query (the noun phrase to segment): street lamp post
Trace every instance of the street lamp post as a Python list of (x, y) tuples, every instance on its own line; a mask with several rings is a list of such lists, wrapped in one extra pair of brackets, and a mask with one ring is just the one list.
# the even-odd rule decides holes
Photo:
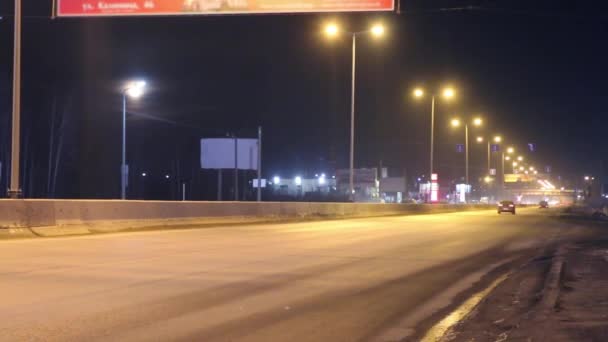
[[(435, 101), (436, 95), (432, 93), (431, 98), (431, 108), (430, 143), (430, 148), (429, 155), (430, 153), (429, 164), (430, 162), (429, 171), (429, 180), (434, 171), (434, 133), (435, 111)], [(453, 88), (445, 88), (442, 93), (442, 96), (446, 99), (450, 99), (454, 97), (455, 92)], [(424, 90), (421, 88), (416, 88), (414, 91), (414, 97), (420, 98), (424, 96)]]
[[(465, 122), (465, 176), (465, 183), (469, 186), (469, 133), (468, 124), (469, 123)], [(481, 126), (483, 122), (481, 118), (474, 118), (472, 122), (473, 126)], [(458, 127), (461, 125), (461, 121), (458, 119), (452, 119), (451, 123), (453, 127)]]
[[(487, 170), (488, 176), (491, 172), (491, 142), (489, 138), (487, 141)], [(493, 142), (498, 143), (502, 142), (502, 137), (500, 136), (496, 136), (493, 138)], [(480, 136), (481, 137), (477, 137), (477, 142), (481, 144), (484, 140), (484, 138)]]
[(121, 199), (125, 201), (126, 197), (127, 178), (128, 176), (126, 162), (126, 124), (127, 102), (127, 97), (138, 98), (142, 96), (146, 83), (145, 81), (137, 81), (135, 82), (131, 82), (123, 89), (122, 94), (123, 99), (122, 108), (122, 151), (121, 174)]
[(8, 196), (15, 199), (21, 197), (21, 192), (19, 175), (20, 171), (20, 138), (21, 90), (21, 29), (22, 13), (21, 0), (15, 0), (14, 19), (14, 41), (13, 64), (13, 97), (12, 120), (11, 167), (10, 185), (8, 191)]
[[(501, 167), (502, 175), (502, 186), (504, 192), (505, 182), (505, 160), (511, 161), (510, 160), (512, 159), (508, 156), (509, 155), (505, 156), (505, 152), (503, 150), (502, 155), (502, 159), (501, 157), (502, 163)], [(506, 151), (508, 155), (509, 154), (513, 154), (515, 150), (514, 149), (513, 147), (508, 147)]]
[[(375, 37), (379, 37), (383, 36), (385, 30), (383, 26), (379, 24), (375, 24), (370, 30), (355, 32), (345, 32), (352, 36), (352, 54), (351, 77), (351, 102), (350, 135), (349, 171), (349, 197), (352, 201), (354, 197), (354, 164), (355, 120), (355, 106), (356, 84), (356, 58), (357, 36), (365, 34), (370, 34)], [(325, 29), (325, 34), (331, 38), (340, 34), (340, 28), (335, 24), (328, 24)]]

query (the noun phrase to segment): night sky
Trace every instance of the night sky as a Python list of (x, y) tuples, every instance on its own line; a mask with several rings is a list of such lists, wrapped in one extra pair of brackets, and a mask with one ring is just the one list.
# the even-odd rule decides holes
[[(334, 19), (349, 30), (367, 29), (372, 22), (382, 21), (387, 27), (386, 39), (361, 38), (358, 50), (357, 74), (356, 167), (377, 166), (381, 160), (397, 177), (405, 168), (410, 177), (427, 173), (430, 100), (418, 102), (410, 94), (417, 84), (432, 90), (450, 84), (457, 88), (457, 100), (450, 103), (437, 102), (436, 168), (444, 181), (464, 176), (464, 156), (455, 152), (455, 145), (464, 141), (464, 132), (451, 130), (448, 120), (455, 115), (467, 119), (481, 112), (486, 124), (479, 134), (500, 134), (520, 151), (529, 143), (536, 143), (537, 152), (524, 154), (538, 168), (550, 165), (554, 173), (573, 180), (588, 174), (599, 174), (606, 152), (608, 57), (608, 11), (591, 1), (402, 1), (400, 14), (388, 13), (66, 19), (50, 19), (51, 1), (24, 0), (23, 63), (23, 148), (24, 190), (28, 197), (116, 198), (119, 192), (121, 101), (120, 84), (132, 78), (145, 78), (151, 87), (144, 97), (129, 104), (128, 157), (132, 174), (132, 197), (173, 198), (179, 181), (193, 183), (193, 199), (213, 199), (215, 192), (215, 174), (199, 169), (199, 139), (235, 133), (244, 137), (255, 137), (258, 124), (264, 128), (264, 175), (309, 175), (347, 167), (350, 93), (350, 39), (327, 40), (321, 33), (323, 23)], [(9, 155), (10, 81), (12, 66), (12, 3), (0, 2), (0, 158), (3, 170), (0, 185), (5, 188)], [(480, 177), (485, 166), (484, 147), (472, 146), (472, 175)], [(145, 170), (152, 177), (144, 181), (135, 176)], [(57, 152), (49, 158), (51, 139)], [(60, 155), (58, 168), (50, 167)]]

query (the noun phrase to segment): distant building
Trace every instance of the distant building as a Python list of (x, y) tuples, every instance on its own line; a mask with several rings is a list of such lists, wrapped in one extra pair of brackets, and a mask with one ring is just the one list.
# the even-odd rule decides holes
[[(353, 170), (354, 201), (359, 202), (376, 202), (380, 201), (379, 191), (378, 168), (360, 168)], [(336, 171), (336, 184), (338, 192), (345, 194), (348, 194), (350, 190), (350, 169), (340, 169)]]
[(313, 178), (304, 178), (297, 176), (296, 177), (283, 179), (283, 178), (276, 177), (268, 185), (274, 194), (283, 196), (298, 197), (302, 197), (309, 193), (318, 193), (327, 195), (333, 191), (336, 191), (336, 179), (332, 177), (328, 177), (324, 175), (320, 175), (319, 177)]

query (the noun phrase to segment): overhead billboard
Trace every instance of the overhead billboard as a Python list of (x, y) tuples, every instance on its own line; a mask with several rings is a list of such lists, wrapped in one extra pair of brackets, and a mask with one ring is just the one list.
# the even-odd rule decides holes
[(195, 15), (240, 14), (291, 13), (338, 12), (387, 11), (394, 11), (395, 0), (57, 0), (56, 12), (59, 17), (119, 16), (162, 15)]
[(217, 139), (201, 139), (201, 169), (232, 169), (237, 168), (241, 170), (257, 170), (258, 166), (258, 158), (259, 148), (257, 139), (246, 139), (221, 138)]

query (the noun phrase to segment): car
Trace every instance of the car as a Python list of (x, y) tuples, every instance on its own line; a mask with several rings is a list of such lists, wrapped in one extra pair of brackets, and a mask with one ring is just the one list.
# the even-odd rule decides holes
[(541, 209), (545, 209), (549, 208), (549, 203), (546, 201), (544, 200), (540, 202), (539, 205)]
[(498, 203), (498, 209), (497, 207), (498, 214), (502, 214), (504, 212), (511, 212), (514, 216), (516, 213), (516, 207), (513, 201), (502, 201)]

